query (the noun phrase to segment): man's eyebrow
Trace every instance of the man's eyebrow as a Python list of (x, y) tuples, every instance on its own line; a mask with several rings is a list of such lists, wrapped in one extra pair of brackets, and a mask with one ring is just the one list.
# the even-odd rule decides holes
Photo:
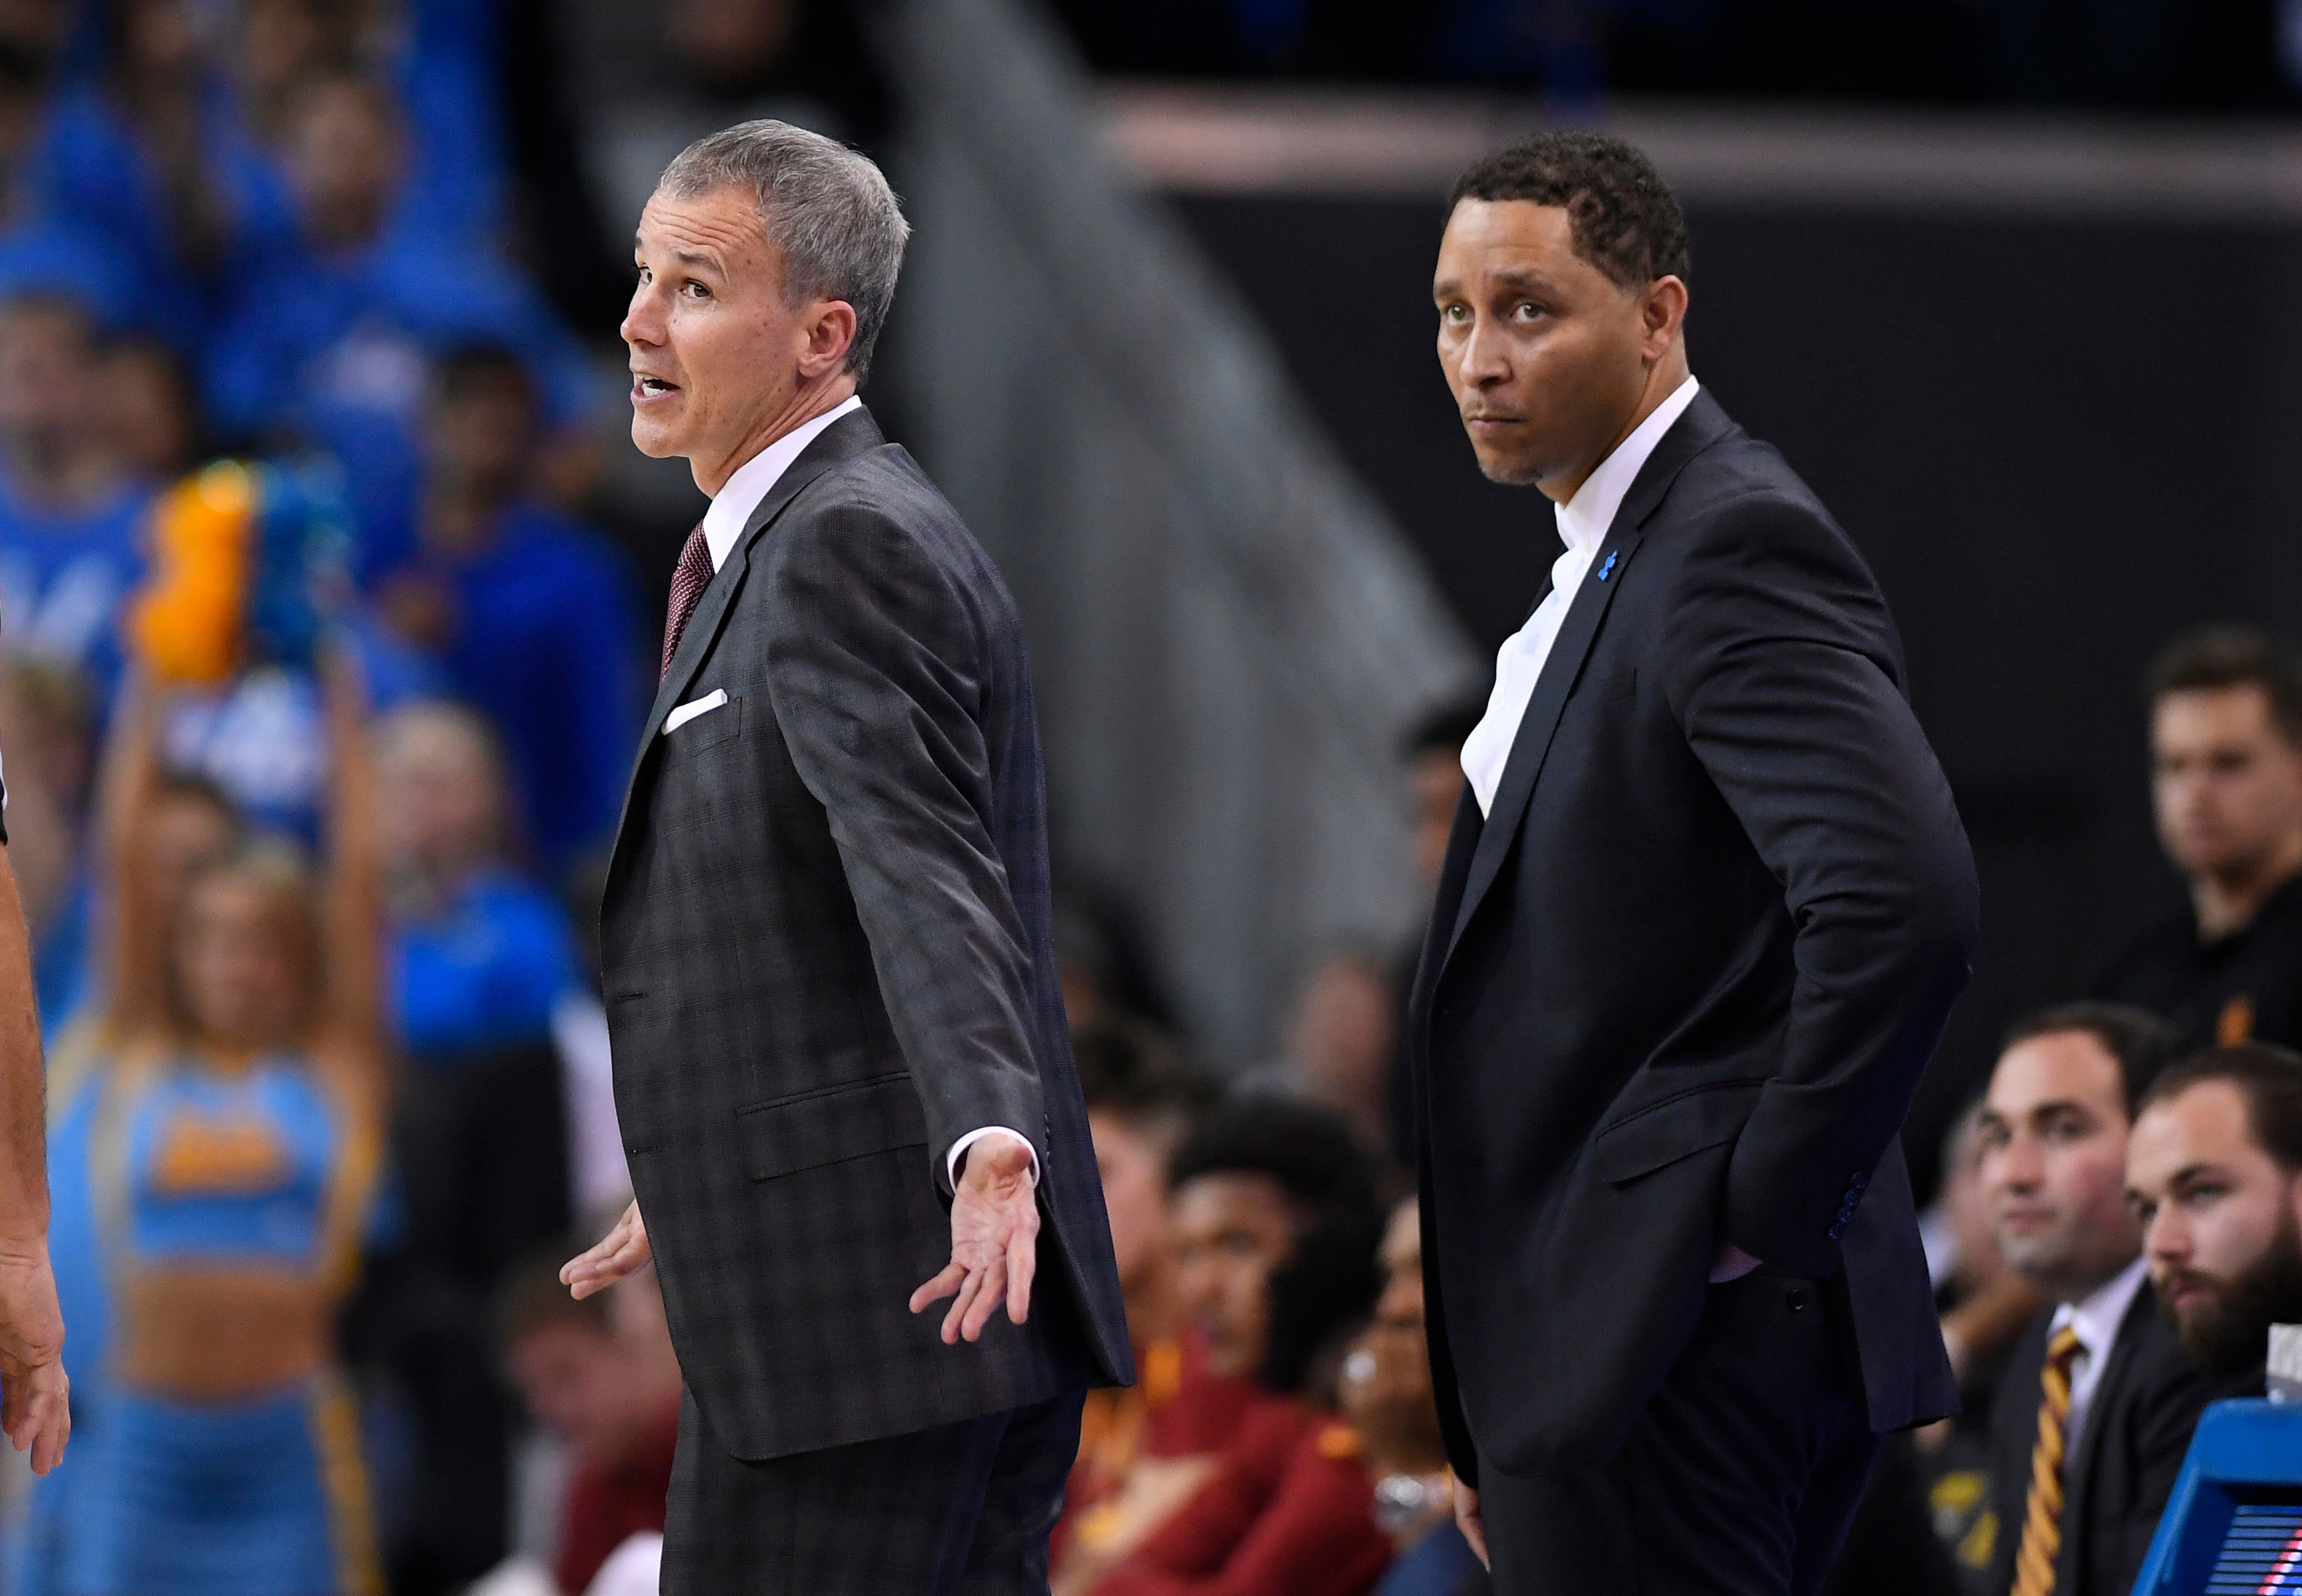
[[(669, 252), (672, 259), (684, 265), (706, 267), (716, 272), (723, 270), (718, 256), (708, 251), (687, 248), (675, 248)], [(634, 255), (645, 255), (645, 242), (635, 234), (634, 240)]]

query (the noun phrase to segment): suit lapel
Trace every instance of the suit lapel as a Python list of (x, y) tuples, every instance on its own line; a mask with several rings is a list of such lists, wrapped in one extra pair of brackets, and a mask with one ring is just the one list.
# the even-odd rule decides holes
[[(1499, 787), (1469, 863), (1462, 899), (1446, 945), (1449, 955), (1498, 874), (1515, 837), (1547, 755), (1569, 693), (1640, 538), (1636, 531), (1611, 532), (1596, 552), (1557, 634), (1524, 712)], [(1606, 582), (1597, 578), (1610, 560), (1615, 567)]]
[(835, 464), (885, 441), (867, 409), (843, 418), (814, 440), (773, 484), (753, 511), (727, 559), (707, 586), (671, 659), (650, 711), (642, 747), (650, 746), (670, 710), (678, 704), (711, 651), (735, 592), (741, 589), (752, 544), (810, 483)]
[(811, 482), (835, 465), (882, 444), (886, 441), (867, 408), (844, 416), (814, 439), (770, 488), (752, 513), (727, 559), (708, 584), (672, 656), (649, 713), (618, 825), (618, 852), (641, 777), (670, 710), (677, 706), (711, 654), (733, 602), (747, 575), (749, 553), (756, 542)]
[(2073, 1571), (2083, 1564), (2088, 1515), (2080, 1505), (2087, 1500), (2089, 1480), (2101, 1457), (2111, 1415), (2146, 1341), (2159, 1326), (2154, 1289), (2147, 1280), (2140, 1284), (2119, 1325), (2089, 1402), (2076, 1449), (2066, 1459), (2063, 1512), (2060, 1518), (2062, 1576), (2057, 1588), (2076, 1588), (2061, 1582), (2076, 1580)]
[(1657, 443), (1617, 509), (1608, 535), (1597, 550), (1544, 664), (1520, 723), (1492, 808), (1480, 834), (1445, 949), (1449, 956), (1508, 857), (1550, 747), (1564, 706), (1615, 594), (1626, 582), (1628, 566), (1642, 538), (1643, 525), (1654, 515), (1680, 471), (1693, 457), (1736, 429), (1705, 388)]

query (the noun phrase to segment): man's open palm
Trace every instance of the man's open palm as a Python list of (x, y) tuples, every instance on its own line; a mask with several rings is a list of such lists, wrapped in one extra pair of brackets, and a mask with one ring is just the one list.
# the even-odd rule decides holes
[(34, 1472), (45, 1475), (62, 1459), (70, 1433), (69, 1384), (60, 1356), (64, 1334), (54, 1277), (45, 1245), (31, 1252), (0, 1251), (0, 1428), (19, 1450), (29, 1450)]
[(953, 1245), (951, 1264), (912, 1295), (909, 1306), (914, 1315), (947, 1297), (954, 1298), (940, 1330), (943, 1342), (975, 1341), (1003, 1299), (1011, 1321), (1020, 1325), (1027, 1320), (1040, 1221), (1037, 1204), (1030, 1149), (1016, 1137), (1002, 1135), (984, 1138), (967, 1150), (951, 1211)]

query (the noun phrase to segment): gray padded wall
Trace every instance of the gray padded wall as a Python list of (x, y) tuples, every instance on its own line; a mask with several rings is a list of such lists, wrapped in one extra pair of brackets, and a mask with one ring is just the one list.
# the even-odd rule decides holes
[(1051, 29), (1009, 0), (902, 0), (881, 38), (905, 111), (892, 172), (916, 228), (883, 383), (925, 463), (1002, 565), (1021, 604), (1035, 654), (1059, 872), (1090, 877), (1131, 904), (1184, 1026), (1214, 1061), (1235, 1068), (1268, 1052), (1293, 979), (1319, 946), (1340, 940), (1403, 944), (1421, 915), (1407, 865), (1398, 741), (1418, 715), (1480, 676), (1461, 634), (1399, 533), (1307, 414), (1254, 322), (1156, 199), (1143, 195), (1101, 146), (1085, 77)]

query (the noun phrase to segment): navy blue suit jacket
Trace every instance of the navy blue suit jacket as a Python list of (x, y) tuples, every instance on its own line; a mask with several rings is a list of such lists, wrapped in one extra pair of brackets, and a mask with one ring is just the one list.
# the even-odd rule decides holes
[(1776, 451), (1745, 435), (1705, 392), (1668, 431), (1635, 480), (1565, 619), (1526, 710), (1490, 816), (1463, 796), (1408, 1015), (1421, 1108), (1424, 1258), (1436, 1386), (1455, 1466), (1474, 1480), (1481, 1456), (1508, 1472), (1609, 1458), (1697, 1327), (1716, 1251), (1729, 1241), (1785, 1272), (1847, 1280), (1872, 1426), (1893, 1429), (1955, 1411), (1897, 1134), (1969, 965), (1979, 915), (1973, 863), (1945, 781), (1907, 701), (1901, 645), (1876, 583), (1853, 547)]

